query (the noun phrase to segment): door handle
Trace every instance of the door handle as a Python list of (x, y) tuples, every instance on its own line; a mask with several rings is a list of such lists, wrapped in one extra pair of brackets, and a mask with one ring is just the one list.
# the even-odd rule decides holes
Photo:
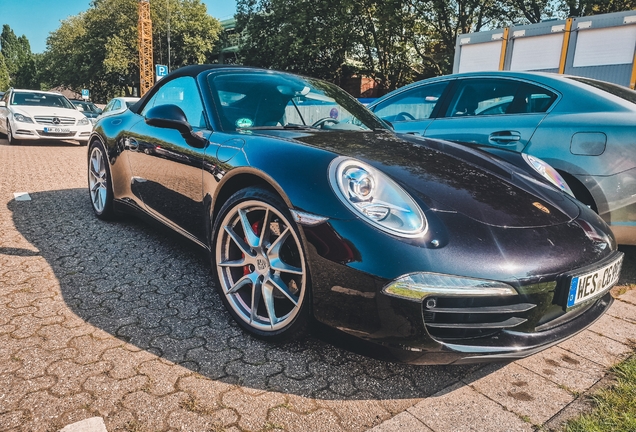
[(497, 131), (499, 132), (494, 132), (489, 135), (489, 141), (499, 144), (506, 144), (515, 142), (520, 141), (521, 137), (520, 133), (516, 131)]

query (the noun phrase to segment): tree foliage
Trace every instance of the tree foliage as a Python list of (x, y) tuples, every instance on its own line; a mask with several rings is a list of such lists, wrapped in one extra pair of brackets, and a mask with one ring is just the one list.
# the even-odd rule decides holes
[(456, 38), (460, 34), (520, 24), (536, 23), (547, 18), (602, 13), (634, 9), (634, 0), (340, 0), (237, 0), (237, 30), (242, 33), (240, 51), (241, 61), (245, 64), (296, 72), (337, 82), (354, 74), (373, 77), (383, 93), (418, 79), (452, 72)]
[(39, 88), (38, 73), (36, 65), (37, 58), (31, 51), (29, 40), (23, 35), (18, 38), (8, 24), (4, 24), (0, 36), (0, 51), (3, 57), (6, 71), (9, 77), (9, 86), (20, 88)]
[(8, 70), (6, 66), (6, 63), (3, 55), (0, 51), (0, 91), (4, 91), (8, 89), (10, 85), (10, 80)]
[[(52, 86), (60, 85), (76, 90), (88, 87), (94, 99), (102, 102), (116, 95), (132, 95), (139, 84), (138, 24), (138, 0), (94, 0), (88, 10), (63, 21), (59, 29), (51, 33), (47, 41), (47, 50), (44, 55), (45, 79)], [(205, 5), (198, 0), (170, 0), (171, 60), (172, 69), (188, 64), (205, 62), (209, 58), (220, 31), (220, 22), (207, 14)], [(153, 23), (153, 52), (155, 64), (161, 59), (167, 61), (167, 37), (168, 0), (160, 2), (151, 2), (151, 16)]]

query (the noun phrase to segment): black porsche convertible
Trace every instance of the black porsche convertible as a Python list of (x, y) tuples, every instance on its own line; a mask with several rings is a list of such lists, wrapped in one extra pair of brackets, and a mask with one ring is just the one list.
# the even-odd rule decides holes
[(361, 339), (403, 361), (422, 364), (504, 360), (526, 356), (550, 346), (586, 328), (606, 311), (612, 302), (609, 290), (619, 279), (622, 258), (610, 229), (594, 212), (574, 199), (559, 175), (541, 160), (528, 155), (502, 151), (495, 155), (464, 145), (398, 134), (337, 86), (315, 79), (248, 67), (197, 65), (178, 69), (157, 83), (139, 102), (123, 113), (98, 121), (88, 147), (88, 177), (90, 197), (96, 217), (107, 219), (126, 211), (152, 217), (210, 252), (214, 278), (204, 289), (216, 288), (233, 318), (247, 331), (266, 340), (285, 340), (303, 335), (312, 319)]

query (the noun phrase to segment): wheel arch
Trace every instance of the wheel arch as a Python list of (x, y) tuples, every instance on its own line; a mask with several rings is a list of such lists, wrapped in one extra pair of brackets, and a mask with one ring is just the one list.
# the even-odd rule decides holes
[[(220, 184), (216, 188), (211, 204), (208, 238), (211, 243), (212, 235), (212, 227), (220, 210), (224, 204), (232, 195), (240, 190), (250, 187), (262, 187), (276, 194), (285, 204), (288, 208), (292, 208), (291, 201), (283, 189), (273, 178), (258, 170), (248, 167), (234, 169), (224, 177)], [(208, 245), (212, 248), (212, 244)]]

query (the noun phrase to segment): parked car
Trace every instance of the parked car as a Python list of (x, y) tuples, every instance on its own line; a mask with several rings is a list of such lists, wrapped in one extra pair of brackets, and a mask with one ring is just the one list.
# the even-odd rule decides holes
[(125, 111), (131, 106), (135, 104), (140, 99), (135, 97), (118, 97), (111, 99), (102, 112), (97, 118), (99, 120), (100, 118), (118, 114)]
[(76, 99), (69, 99), (89, 120), (93, 124), (95, 124), (98, 116), (102, 113), (102, 109), (98, 107), (93, 103), (88, 101)]
[(89, 196), (97, 218), (109, 219), (121, 212), (139, 213), (161, 222), (209, 252), (215, 276), (204, 289), (215, 287), (232, 317), (247, 331), (269, 341), (301, 336), (312, 319), (371, 343), (375, 350), (412, 363), (455, 363), (519, 358), (544, 349), (584, 329), (605, 312), (613, 301), (608, 289), (618, 280), (623, 257), (608, 226), (590, 209), (553, 184), (561, 179), (536, 157), (507, 152), (514, 164), (469, 146), (393, 133), (384, 123), (337, 86), (315, 79), (248, 67), (199, 65), (180, 68), (158, 82), (139, 102), (127, 111), (99, 120), (91, 137), (88, 155)]
[(619, 244), (636, 245), (636, 92), (614, 84), (580, 77), (544, 73), (514, 72), (480, 72), (452, 75), (421, 81), (396, 90), (381, 98), (369, 106), (378, 116), (390, 122), (397, 132), (413, 134), (512, 150), (533, 155), (547, 162), (561, 174), (577, 198), (599, 213), (612, 228)]
[(16, 89), (10, 88), (0, 100), (0, 132), (6, 135), (10, 144), (18, 144), (23, 140), (74, 140), (79, 141), (80, 145), (86, 145), (92, 128), (90, 121), (64, 96), (58, 93), (41, 91)]

